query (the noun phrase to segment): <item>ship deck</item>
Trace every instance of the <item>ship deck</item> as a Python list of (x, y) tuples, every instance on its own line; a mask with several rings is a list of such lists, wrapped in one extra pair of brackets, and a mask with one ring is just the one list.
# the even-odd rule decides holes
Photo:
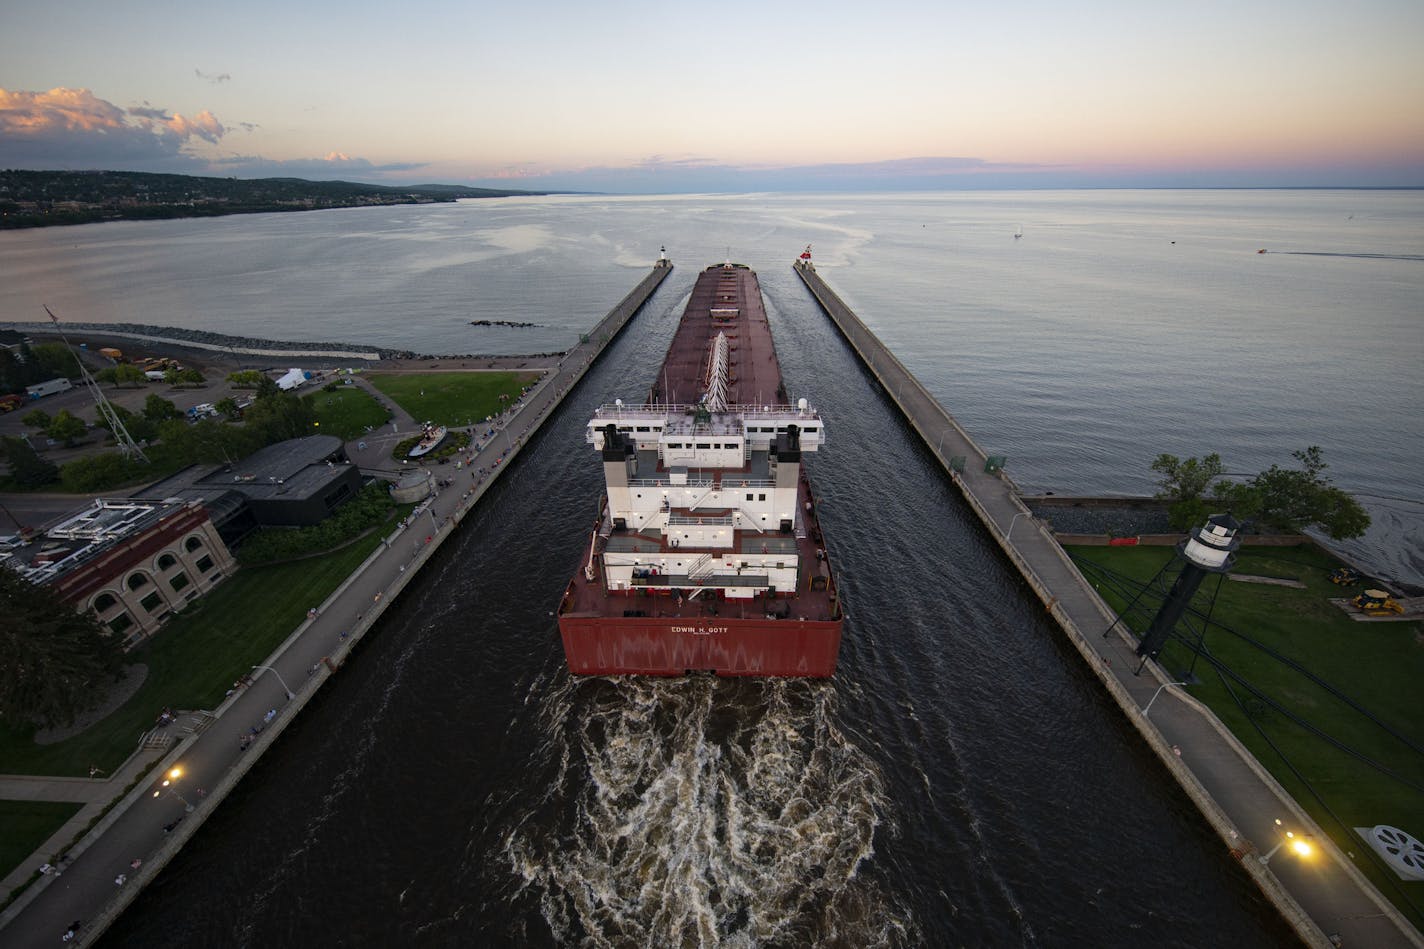
[(727, 268), (718, 266), (705, 271), (694, 286), (690, 300), (647, 399), (654, 404), (696, 404), (705, 392), (709, 342), (721, 332), (727, 335), (730, 361), (726, 401), (730, 404), (770, 404), (787, 402), (773, 340), (755, 271), (739, 266)]

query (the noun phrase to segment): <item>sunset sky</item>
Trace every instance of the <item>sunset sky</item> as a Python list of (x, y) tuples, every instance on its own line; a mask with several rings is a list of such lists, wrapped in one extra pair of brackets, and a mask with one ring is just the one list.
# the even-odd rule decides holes
[(1170, 4), (1142, 0), (775, 3), (457, 2), (372, 3), (367, 0), (225, 3), (6, 0), (0, 8), (0, 167), (145, 170), (246, 177), (277, 175), (390, 183), (445, 182), (515, 188), (636, 192), (1140, 186), (1424, 186), (1424, 3), (1419, 0), (1241, 0)]

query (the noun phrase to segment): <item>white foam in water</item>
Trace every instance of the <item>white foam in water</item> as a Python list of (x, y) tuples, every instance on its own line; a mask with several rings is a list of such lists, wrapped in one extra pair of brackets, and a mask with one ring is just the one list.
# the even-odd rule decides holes
[(832, 940), (860, 946), (901, 944), (914, 928), (907, 916), (864, 871), (888, 805), (876, 765), (838, 730), (833, 720), (834, 688), (826, 683), (774, 680), (735, 683), (711, 678), (663, 679), (570, 680), (549, 696), (543, 721), (551, 761), (572, 754), (574, 779), (555, 790), (570, 821), (525, 821), (506, 837), (505, 854), (511, 869), (537, 894), (545, 919), (559, 943), (587, 940), (596, 945), (713, 945), (814, 944)]

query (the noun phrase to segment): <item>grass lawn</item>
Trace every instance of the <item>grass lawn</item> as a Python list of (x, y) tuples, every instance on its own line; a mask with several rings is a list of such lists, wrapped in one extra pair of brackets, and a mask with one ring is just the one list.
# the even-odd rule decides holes
[(384, 532), (378, 530), (327, 556), (303, 560), (297, 568), (289, 564), (244, 568), (174, 618), (157, 636), (130, 654), (130, 660), (148, 665), (148, 676), (134, 697), (112, 714), (76, 736), (48, 746), (35, 745), (31, 731), (0, 727), (0, 773), (86, 776), (91, 765), (112, 772), (136, 749), (140, 735), (152, 726), (161, 708), (188, 709), (216, 708), (235, 679), (263, 659), (301, 623), (308, 608), (323, 601), (379, 545)]
[[(366, 376), (370, 382), (419, 421), (429, 421), (448, 426), (466, 426), (497, 414), (518, 399), (523, 389), (537, 381), (541, 374), (532, 372), (453, 372), (436, 374), (402, 375), (371, 373)], [(500, 395), (508, 396), (507, 400), (501, 402)]]
[(371, 394), (355, 384), (338, 386), (332, 391), (318, 390), (312, 394), (319, 434), (333, 435), (346, 441), (359, 437), (370, 428), (374, 428), (389, 422), (389, 414)]
[(72, 802), (25, 801), (0, 800), (0, 867), (6, 872), (26, 859), (82, 807), (82, 803)]
[[(1240, 679), (1216, 669), (1203, 655), (1194, 669), (1201, 681), (1188, 687), (1189, 694), (1206, 703), (1343, 850), (1353, 852), (1371, 880), (1419, 926), (1424, 927), (1424, 882), (1405, 882), (1377, 866), (1353, 828), (1389, 824), (1424, 838), (1424, 716), (1419, 689), (1424, 677), (1424, 624), (1412, 622), (1357, 623), (1327, 600), (1357, 594), (1372, 582), (1342, 589), (1326, 579), (1338, 562), (1314, 547), (1284, 548), (1242, 548), (1233, 574), (1301, 580), (1306, 588), (1223, 581), (1204, 641), (1210, 656)], [(1137, 588), (1175, 554), (1171, 547), (1070, 547), (1068, 551), (1113, 608), (1122, 611)], [(1180, 679), (1192, 663), (1192, 650), (1174, 637), (1160, 655), (1162, 666)], [(1140, 635), (1160, 603), (1160, 597), (1137, 605), (1128, 623)], [(1209, 576), (1200, 587), (1194, 605), (1205, 612), (1217, 581)], [(1116, 582), (1093, 571), (1096, 563), (1137, 582), (1114, 589)]]

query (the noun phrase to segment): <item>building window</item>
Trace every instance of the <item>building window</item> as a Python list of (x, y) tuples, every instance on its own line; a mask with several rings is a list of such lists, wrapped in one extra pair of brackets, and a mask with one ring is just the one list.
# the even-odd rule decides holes
[(210, 556), (205, 555), (195, 563), (197, 568), (201, 573), (206, 573), (213, 568), (213, 562)]
[(110, 630), (116, 634), (122, 634), (133, 625), (133, 620), (127, 612), (121, 613), (107, 624)]
[(203, 547), (203, 542), (198, 536), (189, 536), (185, 541), (185, 550), (191, 552)]
[(180, 571), (171, 578), (170, 584), (173, 590), (180, 591), (189, 585), (189, 579), (185, 573)]
[(116, 604), (117, 600), (113, 594), (105, 592), (99, 595), (94, 601), (93, 608), (97, 614), (102, 614)]
[(143, 598), (140, 603), (144, 610), (151, 614), (164, 603), (161, 594), (155, 590)]
[(165, 571), (176, 565), (177, 561), (173, 554), (165, 553), (158, 558), (157, 564), (158, 570)]
[(148, 577), (139, 571), (129, 576), (127, 582), (127, 586), (131, 591), (135, 591), (145, 586), (149, 583)]

